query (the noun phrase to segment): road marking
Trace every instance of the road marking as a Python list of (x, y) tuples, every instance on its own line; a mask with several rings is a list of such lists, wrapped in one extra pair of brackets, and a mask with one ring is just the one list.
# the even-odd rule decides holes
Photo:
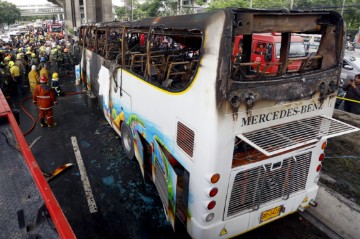
[(35, 143), (42, 137), (41, 136), (37, 137), (30, 145), (29, 148), (32, 148)]
[(74, 151), (76, 158), (77, 163), (79, 167), (81, 178), (85, 192), (90, 212), (90, 213), (94, 213), (98, 211), (96, 204), (92, 191), (89, 180), (87, 174), (82, 158), (78, 144), (75, 136), (72, 136), (71, 139)]

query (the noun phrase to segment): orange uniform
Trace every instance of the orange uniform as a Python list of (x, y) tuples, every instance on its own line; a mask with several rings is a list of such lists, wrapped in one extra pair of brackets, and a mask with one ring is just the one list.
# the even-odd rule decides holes
[(35, 105), (36, 103), (39, 109), (39, 118), (41, 126), (45, 125), (45, 115), (46, 117), (47, 123), (49, 127), (53, 126), (54, 125), (53, 116), (53, 109), (52, 109), (54, 104), (57, 104), (57, 100), (54, 92), (50, 87), (43, 83), (41, 84), (36, 86), (36, 87), (33, 94), (33, 101)]

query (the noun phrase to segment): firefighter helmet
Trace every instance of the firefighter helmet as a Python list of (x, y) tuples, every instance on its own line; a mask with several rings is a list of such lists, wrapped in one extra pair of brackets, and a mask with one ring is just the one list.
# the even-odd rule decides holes
[(31, 57), (36, 57), (36, 55), (37, 54), (33, 53), (32, 52)]
[(58, 79), (59, 76), (57, 72), (54, 72), (52, 75), (53, 80), (54, 79)]
[(8, 65), (10, 66), (8, 67), (10, 67), (14, 66), (14, 62), (12, 61), (10, 61)]
[(40, 79), (40, 83), (46, 83), (48, 79), (47, 78), (45, 75), (41, 75)]

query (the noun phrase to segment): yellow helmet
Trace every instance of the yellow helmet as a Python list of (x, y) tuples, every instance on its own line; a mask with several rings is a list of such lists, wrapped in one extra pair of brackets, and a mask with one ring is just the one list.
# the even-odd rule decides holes
[(18, 51), (18, 52), (22, 52), (23, 50), (23, 48), (19, 48)]
[(31, 57), (35, 57), (37, 55), (35, 53), (31, 53)]
[(27, 47), (27, 51), (31, 51), (31, 47)]
[(33, 53), (31, 51), (27, 51), (26, 54), (27, 55), (31, 55)]
[(16, 56), (16, 59), (21, 59), (21, 54), (19, 52)]
[(58, 73), (56, 72), (55, 71), (52, 75), (53, 80), (54, 79), (58, 79)]
[(8, 67), (10, 67), (14, 66), (14, 62), (12, 61), (10, 61), (8, 65), (10, 66)]

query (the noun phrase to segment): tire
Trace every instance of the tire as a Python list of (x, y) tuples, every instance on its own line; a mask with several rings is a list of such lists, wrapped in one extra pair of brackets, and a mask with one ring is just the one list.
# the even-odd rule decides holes
[(121, 125), (121, 143), (126, 156), (129, 159), (133, 159), (134, 157), (134, 141), (131, 129), (130, 128), (124, 121)]

